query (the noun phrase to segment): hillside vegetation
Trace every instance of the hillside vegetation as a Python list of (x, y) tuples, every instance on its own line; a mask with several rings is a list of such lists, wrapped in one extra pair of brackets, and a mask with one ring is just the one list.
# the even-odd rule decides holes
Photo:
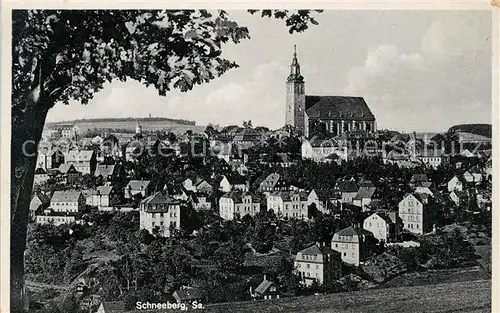
[(456, 125), (449, 128), (448, 132), (452, 133), (461, 132), (466, 132), (475, 134), (483, 136), (490, 138), (492, 137), (492, 125), (490, 124), (458, 124), (460, 125)]

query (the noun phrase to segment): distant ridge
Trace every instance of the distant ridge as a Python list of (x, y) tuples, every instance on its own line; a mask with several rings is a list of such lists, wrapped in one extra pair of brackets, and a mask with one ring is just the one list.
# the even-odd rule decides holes
[(485, 137), (492, 138), (492, 125), (490, 124), (462, 124), (458, 125), (455, 125), (449, 128), (448, 132), (453, 133), (461, 132), (465, 132), (483, 136)]
[(169, 122), (186, 125), (196, 125), (195, 121), (186, 120), (182, 119), (177, 119), (162, 117), (126, 117), (122, 118), (99, 118), (79, 119), (64, 121), (52, 122), (48, 122), (47, 125), (54, 125), (74, 123), (74, 124), (83, 123), (96, 123), (117, 122), (129, 122), (133, 121), (133, 122), (137, 121), (142, 122)]

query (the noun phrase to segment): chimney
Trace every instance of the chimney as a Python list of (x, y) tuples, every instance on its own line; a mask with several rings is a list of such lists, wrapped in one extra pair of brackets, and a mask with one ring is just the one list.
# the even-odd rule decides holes
[(316, 242), (316, 246), (319, 247), (321, 247), (321, 243), (320, 242)]
[(267, 276), (268, 275), (264, 274), (264, 281), (267, 280)]

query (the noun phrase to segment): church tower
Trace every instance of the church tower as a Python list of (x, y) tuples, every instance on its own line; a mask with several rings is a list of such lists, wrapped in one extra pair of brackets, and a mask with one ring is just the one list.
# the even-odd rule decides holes
[(287, 79), (286, 84), (286, 125), (290, 125), (294, 127), (303, 134), (305, 130), (305, 85), (303, 76), (300, 73), (300, 66), (297, 59), (296, 47), (294, 44), (294, 51), (292, 63), (290, 67), (290, 74)]

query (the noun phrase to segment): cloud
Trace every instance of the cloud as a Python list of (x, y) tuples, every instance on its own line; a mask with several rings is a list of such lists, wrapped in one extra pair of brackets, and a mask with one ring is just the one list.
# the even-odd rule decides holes
[(465, 19), (467, 24), (462, 25), (457, 13), (431, 22), (422, 38), (420, 49), (409, 53), (403, 53), (394, 45), (381, 45), (367, 53), (363, 65), (354, 67), (348, 72), (345, 90), (348, 94), (364, 96), (376, 116), (379, 126), (407, 131), (418, 130), (443, 131), (453, 124), (475, 122), (491, 122), (491, 90), (491, 57), (489, 53), (491, 46), (485, 38), (488, 28), (488, 23), (480, 23), (473, 19)]

